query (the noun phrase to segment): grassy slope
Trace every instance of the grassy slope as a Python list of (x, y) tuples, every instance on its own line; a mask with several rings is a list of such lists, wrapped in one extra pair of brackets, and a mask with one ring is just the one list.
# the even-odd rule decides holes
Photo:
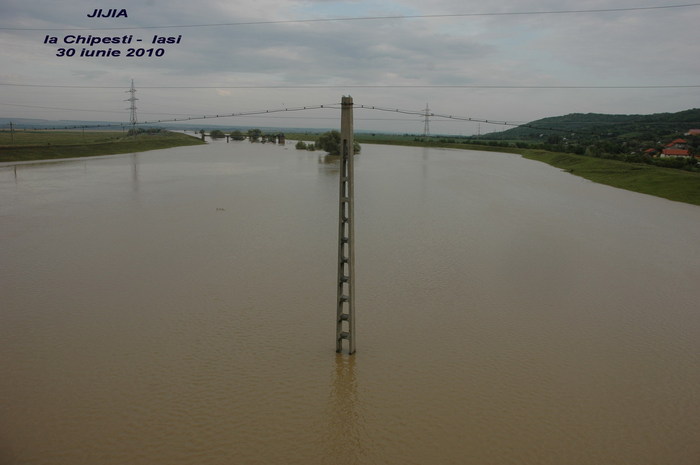
[(592, 181), (620, 188), (696, 205), (700, 205), (700, 173), (657, 167), (649, 165), (629, 163), (561, 153), (549, 152), (538, 150), (523, 150), (519, 152), (526, 158), (547, 163)]
[(170, 132), (155, 134), (142, 134), (136, 137), (125, 137), (120, 133), (111, 132), (87, 133), (64, 131), (60, 132), (16, 132), (14, 143), (10, 143), (10, 135), (6, 132), (0, 134), (0, 162), (26, 161), (81, 157), (138, 152), (187, 145), (194, 145), (203, 143), (197, 138), (183, 134)]

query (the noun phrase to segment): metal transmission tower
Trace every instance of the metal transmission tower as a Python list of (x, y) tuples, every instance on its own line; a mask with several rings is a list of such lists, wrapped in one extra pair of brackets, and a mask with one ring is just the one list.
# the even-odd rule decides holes
[(355, 263), (354, 248), (354, 179), (353, 158), (354, 154), (353, 127), (353, 102), (352, 97), (343, 97), (341, 107), (341, 128), (339, 202), (338, 268), (337, 273), (337, 303), (336, 352), (343, 352), (343, 340), (348, 340), (348, 353), (353, 354), (356, 350), (355, 327), (355, 314), (354, 310), (355, 296), (354, 284), (355, 280), (354, 267)]
[(131, 102), (130, 109), (129, 107), (130, 113), (130, 124), (132, 128), (132, 133), (135, 137), (136, 133), (136, 129), (137, 119), (135, 101), (139, 99), (135, 97), (136, 91), (133, 79), (131, 81), (131, 86), (130, 90), (126, 91), (126, 92), (131, 94), (131, 97), (125, 100)]
[(424, 111), (424, 129), (423, 136), (425, 137), (430, 136), (429, 119), (430, 114), (430, 110), (427, 103), (426, 102), (426, 107)]

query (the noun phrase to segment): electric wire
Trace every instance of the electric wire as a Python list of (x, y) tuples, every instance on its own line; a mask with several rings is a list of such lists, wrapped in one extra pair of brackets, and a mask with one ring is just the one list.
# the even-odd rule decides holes
[[(339, 110), (341, 108), (339, 103), (267, 110), (260, 110), (239, 112), (211, 115), (191, 116), (178, 118), (139, 121), (135, 124), (139, 126), (169, 123), (176, 123), (209, 119), (208, 120), (231, 117), (259, 116), (287, 112), (295, 112), (308, 110), (329, 109)], [(518, 127), (571, 133), (576, 132), (582, 132), (558, 128), (548, 128), (515, 122), (489, 119), (484, 119), (455, 115), (450, 115), (431, 112), (426, 116), (455, 121), (481, 123), (502, 126)], [(378, 111), (404, 115), (426, 117), (425, 110), (407, 110), (395, 108), (389, 108), (367, 105), (353, 105), (357, 109)], [(64, 126), (60, 129), (86, 129), (90, 128), (123, 127), (132, 125), (125, 123), (104, 123), (106, 124)], [(42, 129), (57, 129), (57, 127), (41, 128)]]
[[(263, 115), (285, 112), (293, 112), (317, 109), (339, 109), (339, 104), (324, 104), (320, 105), (313, 105), (300, 107), (284, 108), (268, 110), (260, 110), (218, 114), (195, 116), (190, 116), (179, 118), (149, 120), (139, 121), (135, 123), (138, 126), (168, 123), (194, 121), (194, 120), (215, 119), (231, 117), (237, 117)], [(103, 123), (105, 124), (85, 125), (72, 125), (62, 126), (61, 129), (68, 129), (116, 127), (121, 127), (130, 126), (132, 123)], [(57, 126), (44, 128), (32, 128), (35, 129), (58, 129)]]
[[(439, 118), (447, 121), (479, 123), (517, 128), (525, 128), (538, 130), (582, 134), (589, 132), (581, 129), (571, 129), (548, 127), (513, 121), (479, 118), (432, 112), (426, 112), (426, 110), (411, 110), (360, 104), (355, 104), (354, 108), (360, 110), (367, 110), (427, 118)], [(181, 118), (159, 119), (146, 120), (136, 122), (137, 126), (171, 123), (179, 123), (191, 121), (235, 117), (260, 117), (280, 113), (297, 112), (311, 110), (325, 110), (330, 109), (337, 110), (341, 109), (340, 103), (333, 103), (329, 104), (312, 105), (297, 107), (247, 111), (195, 116), (186, 116)], [(60, 127), (32, 128), (33, 129), (80, 129), (114, 127), (125, 127), (131, 125), (130, 123), (102, 123), (93, 125), (69, 125)], [(570, 122), (570, 124), (594, 124), (602, 122)], [(654, 122), (643, 121), (647, 124), (654, 124)], [(388, 118), (375, 119), (386, 121)], [(619, 122), (622, 124), (630, 122)], [(409, 121), (404, 119), (400, 121)]]
[(455, 13), (410, 15), (397, 15), (350, 17), (316, 18), (281, 20), (267, 20), (221, 23), (173, 25), (156, 26), (113, 27), (103, 28), (33, 28), (11, 27), (0, 27), (0, 30), (29, 31), (69, 31), (92, 30), (125, 30), (210, 27), (235, 26), (265, 25), (326, 22), (357, 21), (396, 20), (419, 19), (433, 19), (479, 17), (520, 16), (580, 14), (625, 12), (642, 11), (654, 11), (670, 9), (687, 8), (700, 6), (700, 3), (691, 3), (687, 4), (666, 5), (639, 7), (563, 10), (532, 11), (498, 12)]
[(538, 127), (528, 124), (524, 124), (516, 122), (488, 119), (484, 119), (462, 116), (441, 114), (432, 112), (426, 113), (425, 110), (407, 110), (361, 105), (356, 105), (355, 108), (362, 109), (366, 109), (387, 112), (418, 116), (423, 117), (429, 117), (442, 118), (447, 120), (482, 123), (501, 126), (520, 127), (524, 127), (534, 129), (558, 131), (571, 133), (571, 130), (556, 128), (550, 128)]
[[(562, 89), (566, 90), (593, 89), (669, 89), (700, 88), (700, 84), (658, 85), (478, 85), (461, 84), (449, 85), (413, 84), (373, 84), (361, 85), (357, 84), (337, 85), (277, 85), (201, 86), (139, 86), (139, 89), (325, 89), (344, 89), (383, 88), (450, 89), (533, 89)], [(0, 86), (17, 87), (44, 88), (104, 89), (123, 89), (123, 86), (104, 86), (36, 84), (4, 83), (0, 82)]]

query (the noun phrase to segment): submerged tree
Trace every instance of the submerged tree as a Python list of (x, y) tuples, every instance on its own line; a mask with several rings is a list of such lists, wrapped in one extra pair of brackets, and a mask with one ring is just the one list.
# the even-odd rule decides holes
[(259, 129), (252, 129), (248, 130), (248, 137), (251, 143), (252, 142), (257, 142), (260, 138), (262, 135), (262, 131)]
[[(335, 130), (324, 133), (320, 136), (317, 143), (317, 147), (327, 152), (331, 155), (339, 155), (340, 153), (341, 136), (339, 131)], [(353, 153), (358, 154), (361, 149), (359, 144), (354, 141), (353, 148)]]

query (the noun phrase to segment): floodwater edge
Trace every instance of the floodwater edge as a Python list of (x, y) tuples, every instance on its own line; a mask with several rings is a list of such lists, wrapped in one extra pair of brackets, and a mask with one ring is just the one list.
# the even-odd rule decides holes
[(52, 160), (68, 158), (79, 158), (140, 152), (152, 150), (191, 145), (200, 145), (205, 143), (195, 136), (173, 132), (167, 132), (155, 134), (141, 134), (136, 137), (123, 137), (119, 132), (103, 136), (104, 133), (88, 134), (89, 141), (83, 142), (79, 131), (75, 131), (75, 136), (57, 143), (45, 142), (41, 145), (35, 144), (30, 145), (26, 144), (13, 146), (9, 145), (0, 145), (0, 162), (6, 163), (10, 162), (37, 161)]

